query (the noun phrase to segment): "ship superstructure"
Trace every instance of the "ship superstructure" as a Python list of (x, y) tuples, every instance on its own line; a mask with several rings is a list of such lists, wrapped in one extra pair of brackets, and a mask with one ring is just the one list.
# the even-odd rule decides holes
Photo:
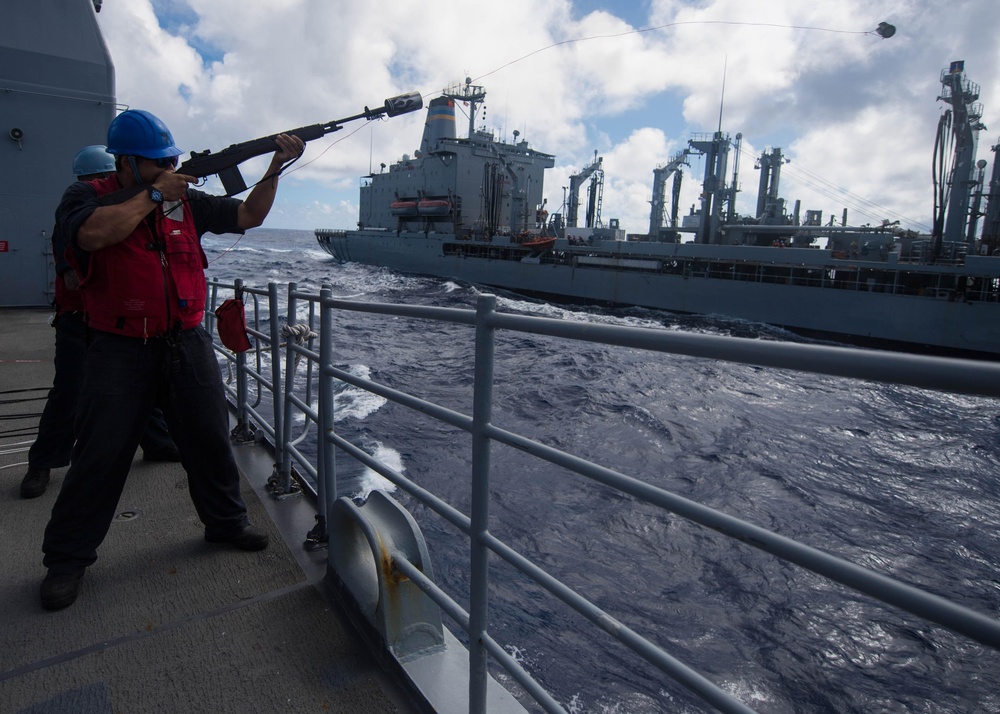
[[(720, 131), (692, 137), (686, 149), (655, 170), (649, 230), (644, 234), (626, 234), (616, 219), (600, 220), (604, 164), (600, 156), (573, 177), (563, 214), (548, 214), (542, 199), (544, 169), (554, 165), (554, 157), (530, 149), (526, 141), (498, 142), (491, 132), (474, 129), (475, 110), (486, 94), (471, 82), (430, 102), (420, 150), (379, 173), (364, 177), (358, 230), (316, 230), (318, 243), (335, 258), (484, 284), (558, 300), (642, 306), (686, 313), (711, 314), (768, 323), (806, 334), (816, 333), (894, 349), (964, 354), (992, 358), (1000, 357), (1000, 257), (998, 249), (1000, 185), (995, 167), (988, 187), (984, 162), (974, 160), (982, 113), (978, 86), (966, 79), (963, 62), (954, 62), (941, 73), (943, 112), (936, 145), (935, 228), (929, 236), (901, 230), (894, 222), (852, 227), (846, 218), (788, 206), (780, 194), (781, 167), (787, 160), (779, 147), (762, 152), (755, 167), (760, 171), (755, 216), (736, 214), (741, 136)], [(705, 167), (699, 206), (677, 220), (682, 168), (692, 155), (701, 156)], [(455, 138), (455, 102), (470, 106), (468, 139)], [(586, 213), (581, 221), (579, 193), (589, 183)], [(672, 188), (668, 207), (667, 182), (672, 178)]]
[[(450, 90), (430, 102), (420, 149), (412, 156), (406, 155), (380, 172), (367, 176), (361, 188), (358, 229), (447, 234), (463, 239), (521, 232), (536, 225), (535, 207), (542, 202), (543, 170), (554, 166), (554, 157), (532, 150), (523, 139), (512, 144), (496, 141), (492, 133), (474, 128), (476, 113), (486, 93), (468, 79), (463, 87)], [(469, 107), (469, 138), (459, 139), (456, 132), (456, 102)]]

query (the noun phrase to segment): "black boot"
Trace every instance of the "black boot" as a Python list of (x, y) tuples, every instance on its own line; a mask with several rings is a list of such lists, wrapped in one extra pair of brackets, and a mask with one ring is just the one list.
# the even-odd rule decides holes
[(206, 534), (205, 540), (214, 543), (223, 543), (231, 545), (239, 549), (249, 551), (259, 551), (267, 548), (269, 543), (269, 537), (267, 533), (251, 525), (247, 525), (240, 529), (224, 536), (210, 536)]
[(171, 443), (169, 446), (155, 450), (143, 451), (143, 461), (148, 462), (180, 462), (181, 458), (178, 448)]
[(81, 571), (77, 573), (53, 573), (49, 571), (42, 583), (40, 589), (40, 597), (43, 608), (50, 611), (61, 610), (71, 605), (77, 599), (81, 581), (85, 571)]
[(21, 497), (27, 499), (39, 497), (44, 494), (50, 479), (50, 469), (29, 468), (20, 485), (20, 493)]

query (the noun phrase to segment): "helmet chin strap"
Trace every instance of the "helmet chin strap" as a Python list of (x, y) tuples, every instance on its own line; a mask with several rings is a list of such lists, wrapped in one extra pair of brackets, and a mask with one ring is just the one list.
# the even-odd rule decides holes
[(134, 180), (137, 185), (142, 183), (134, 156), (129, 155), (127, 158), (132, 171), (133, 176)]

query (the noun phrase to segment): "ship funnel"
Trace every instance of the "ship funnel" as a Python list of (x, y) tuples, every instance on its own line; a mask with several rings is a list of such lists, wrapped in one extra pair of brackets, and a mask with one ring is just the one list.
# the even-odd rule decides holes
[(438, 145), (441, 140), (456, 138), (455, 112), (454, 101), (446, 97), (437, 97), (429, 102), (421, 146), (421, 154), (426, 155), (441, 151), (448, 151), (448, 149), (439, 149)]

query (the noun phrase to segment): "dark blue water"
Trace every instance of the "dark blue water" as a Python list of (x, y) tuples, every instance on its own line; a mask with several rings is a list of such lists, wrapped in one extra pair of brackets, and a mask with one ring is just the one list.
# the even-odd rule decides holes
[[(933, 592), (996, 618), (1000, 613), (1000, 406), (996, 401), (563, 341), (502, 333), (498, 336), (494, 423)], [(493, 449), (491, 531), (607, 611), (761, 712), (1000, 712), (1000, 653), (857, 595), (775, 558), (499, 445)], [(491, 632), (571, 712), (705, 712), (702, 703), (523, 577), (493, 559)], [(339, 298), (471, 308), (482, 288), (359, 265), (338, 265), (317, 247), (310, 232), (260, 230), (236, 243), (236, 236), (205, 237), (213, 276), (244, 279), (253, 286), (294, 281), (309, 290), (328, 283)], [(471, 413), (473, 358), (470, 328), (384, 317), (347, 314), (335, 327), (337, 365), (466, 413)], [(346, 388), (337, 395), (338, 431), (468, 514), (470, 509), (469, 437), (389, 402)], [(500, 310), (553, 317), (765, 339), (800, 339), (766, 326), (722, 319), (682, 317), (656, 311), (551, 306), (500, 292)], [(401, 491), (392, 492), (416, 517), (427, 539), (436, 576), (467, 607), (469, 573), (467, 539)], [(348, 459), (337, 458), (341, 493), (361, 497), (374, 487), (394, 491), (392, 485)]]

